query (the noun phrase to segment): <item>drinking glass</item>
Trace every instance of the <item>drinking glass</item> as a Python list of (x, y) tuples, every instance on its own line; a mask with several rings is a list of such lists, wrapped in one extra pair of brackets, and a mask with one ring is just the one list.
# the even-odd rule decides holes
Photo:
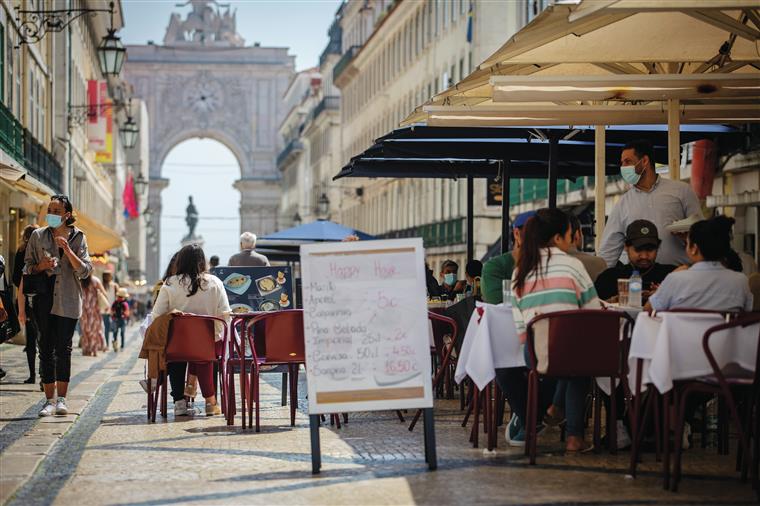
[(629, 283), (629, 279), (617, 279), (618, 293), (618, 299), (619, 305), (623, 306), (627, 306), (628, 304)]

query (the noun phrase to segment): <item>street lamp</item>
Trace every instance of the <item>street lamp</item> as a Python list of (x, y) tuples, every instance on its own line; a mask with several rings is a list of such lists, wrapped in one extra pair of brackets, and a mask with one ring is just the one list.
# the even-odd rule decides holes
[(301, 225), (302, 221), (302, 219), (299, 214), (300, 213), (296, 212), (292, 219), (294, 227), (295, 226), (297, 226)]
[[(149, 184), (147, 180), (143, 176), (140, 172), (137, 178), (134, 182), (135, 189), (138, 195), (142, 195)], [(148, 210), (146, 208), (146, 213)]]
[(322, 193), (318, 200), (317, 204), (318, 204), (317, 208), (318, 212), (321, 216), (325, 216), (328, 214), (330, 201), (325, 193)]
[(48, 33), (62, 32), (73, 22), (77, 19), (88, 14), (101, 13), (110, 13), (110, 27), (106, 36), (104, 36), (98, 48), (98, 57), (100, 69), (104, 76), (112, 75), (117, 76), (120, 72), (125, 58), (126, 50), (120, 39), (116, 34), (113, 21), (114, 11), (114, 3), (110, 2), (108, 8), (85, 8), (51, 9), (29, 10), (16, 8), (16, 20), (19, 25), (19, 44), (26, 44), (37, 43)]
[(138, 126), (131, 116), (128, 116), (127, 120), (120, 128), (120, 134), (122, 143), (126, 149), (132, 149), (136, 144), (139, 132), (139, 128)]

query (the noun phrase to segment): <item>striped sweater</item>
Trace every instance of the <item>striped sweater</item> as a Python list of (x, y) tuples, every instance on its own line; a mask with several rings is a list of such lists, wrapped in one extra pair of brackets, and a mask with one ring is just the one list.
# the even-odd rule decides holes
[[(581, 309), (598, 309), (602, 307), (593, 284), (583, 264), (577, 259), (555, 247), (541, 249), (541, 269), (530, 274), (526, 280), (522, 295), (518, 296), (513, 281), (512, 292), (512, 304), (514, 321), (521, 342), (525, 342), (527, 335), (527, 323), (538, 315), (559, 311)], [(517, 276), (513, 274), (513, 280)]]

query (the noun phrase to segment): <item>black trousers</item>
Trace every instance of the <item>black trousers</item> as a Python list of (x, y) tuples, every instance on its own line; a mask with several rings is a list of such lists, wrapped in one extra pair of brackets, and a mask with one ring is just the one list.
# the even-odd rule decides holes
[[(528, 369), (524, 367), (516, 367), (514, 368), (498, 368), (495, 370), (496, 376), (496, 381), (504, 394), (512, 412), (518, 417), (522, 426), (524, 426), (526, 420), (527, 404), (527, 396), (528, 384), (527, 379)], [(555, 378), (541, 378), (539, 382), (539, 395), (537, 417), (537, 423), (541, 423), (543, 419), (544, 414), (552, 402), (556, 384)]]
[(26, 344), (25, 349), (30, 377), (34, 378), (36, 374), (37, 344), (39, 332), (36, 322), (33, 309), (27, 301), (26, 304), (26, 312), (27, 318), (25, 326), (26, 338)]
[(70, 381), (72, 342), (73, 336), (78, 320), (50, 314), (52, 306), (52, 286), (50, 292), (51, 293), (36, 295), (34, 299), (34, 314), (39, 332), (40, 375), (43, 383), (48, 384), (58, 381), (65, 382)]

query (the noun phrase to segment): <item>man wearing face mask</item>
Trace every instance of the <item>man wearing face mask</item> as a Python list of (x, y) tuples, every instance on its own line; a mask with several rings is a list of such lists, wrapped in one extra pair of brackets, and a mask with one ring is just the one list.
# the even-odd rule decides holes
[(634, 269), (638, 271), (642, 277), (644, 294), (647, 298), (659, 285), (669, 273), (675, 269), (675, 265), (665, 265), (657, 263), (658, 249), (661, 242), (658, 236), (658, 231), (654, 223), (646, 220), (636, 220), (627, 227), (625, 239), (625, 250), (630, 263), (624, 265), (619, 264), (602, 272), (594, 283), (599, 297), (605, 300), (610, 300), (618, 295), (617, 279), (629, 279)]
[[(631, 187), (620, 199), (612, 210), (603, 233), (599, 254), (606, 262), (609, 268), (617, 263), (624, 248), (626, 228), (636, 220), (644, 219), (654, 223), (658, 230), (664, 230), (669, 224), (693, 214), (702, 215), (698, 198), (688, 184), (661, 177), (655, 172), (654, 151), (651, 144), (647, 140), (631, 141), (625, 145), (621, 153), (621, 176)], [(687, 263), (688, 259), (683, 244), (675, 237), (668, 235), (663, 237), (660, 246), (658, 257), (663, 264), (677, 265)]]

